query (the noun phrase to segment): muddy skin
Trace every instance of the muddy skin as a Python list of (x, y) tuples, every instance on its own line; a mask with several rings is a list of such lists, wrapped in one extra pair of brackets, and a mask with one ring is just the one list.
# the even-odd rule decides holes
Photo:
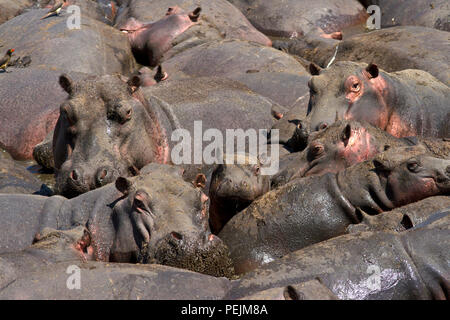
[(368, 65), (351, 62), (338, 62), (329, 68), (323, 70), (312, 64), (311, 69), (313, 76), (309, 83), (310, 90), (309, 113), (311, 131), (320, 130), (327, 127), (338, 119), (365, 121), (386, 131), (396, 137), (405, 137), (410, 136), (447, 138), (450, 134), (450, 128), (447, 122), (450, 116), (448, 102), (450, 95), (450, 89), (429, 74), (419, 70), (406, 70), (390, 74), (378, 69), (376, 65), (372, 64)]
[(128, 34), (128, 38), (134, 55), (137, 61), (141, 64), (153, 67), (158, 65), (166, 52), (171, 49), (173, 40), (197, 22), (200, 16), (201, 8), (199, 7), (189, 13), (176, 13), (170, 12), (163, 18), (153, 23), (145, 24), (131, 17), (124, 25), (119, 26), (119, 30)]
[(328, 174), (321, 176), (313, 176), (295, 180), (279, 188), (267, 193), (229, 221), (222, 230), (219, 235), (230, 249), (237, 273), (242, 273), (306, 246), (343, 234), (349, 224), (360, 222), (356, 213), (356, 208), (360, 208), (369, 214), (373, 215), (435, 195), (448, 194), (450, 178), (449, 171), (450, 161), (423, 155), (424, 149), (408, 147), (403, 149), (391, 149), (379, 155), (374, 159), (355, 165), (336, 174)]
[[(240, 280), (235, 282), (226, 299), (235, 299), (254, 294), (261, 291), (295, 284), (316, 279), (340, 299), (375, 300), (407, 300), (412, 299), (427, 300), (431, 299), (442, 300), (448, 299), (450, 292), (450, 284), (448, 275), (449, 245), (449, 220), (450, 216), (447, 211), (447, 215), (423, 227), (401, 233), (393, 232), (367, 232), (345, 235), (316, 244), (290, 254), (261, 268), (243, 276)], [(368, 285), (374, 266), (378, 266), (381, 277), (380, 286), (376, 288)]]
[(226, 223), (235, 215), (250, 205), (256, 198), (269, 191), (270, 187), (269, 175), (261, 175), (261, 164), (258, 158), (250, 161), (247, 154), (241, 164), (219, 164), (212, 175), (211, 185), (209, 191), (210, 201), (210, 214), (209, 221), (211, 230), (214, 234), (218, 234)]
[[(211, 234), (208, 224), (208, 199), (200, 189), (183, 180), (179, 168), (164, 165), (150, 164), (139, 177), (129, 178), (119, 177), (115, 185), (111, 184), (69, 200), (59, 196), (47, 197), (28, 195), (0, 195), (1, 210), (0, 215), (2, 234), (0, 238), (0, 253), (17, 252), (30, 246), (33, 241), (42, 239), (45, 228), (66, 230), (78, 226), (86, 227), (89, 237), (83, 251), (91, 252), (92, 258), (98, 261), (156, 263), (187, 268), (191, 270), (217, 276), (232, 276), (233, 270), (227, 249), (219, 238)], [(12, 236), (10, 230), (16, 230)]]

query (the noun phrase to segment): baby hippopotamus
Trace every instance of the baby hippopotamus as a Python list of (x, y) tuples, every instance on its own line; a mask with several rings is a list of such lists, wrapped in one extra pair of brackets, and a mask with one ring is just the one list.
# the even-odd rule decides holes
[(358, 207), (372, 216), (434, 195), (450, 193), (450, 161), (429, 156), (422, 147), (394, 148), (380, 154), (374, 159), (357, 164), (338, 173), (330, 173), (320, 176), (313, 176), (294, 180), (283, 186), (267, 193), (255, 201), (251, 205), (231, 219), (218, 235), (230, 248), (232, 258), (235, 264), (236, 272), (241, 273), (293, 251), (307, 246), (345, 233), (350, 224), (359, 222), (356, 212)]
[(226, 223), (237, 213), (243, 210), (257, 198), (270, 190), (270, 177), (267, 175), (261, 175), (261, 161), (247, 154), (237, 154), (238, 161), (232, 164), (219, 164), (212, 174), (211, 183), (209, 193), (211, 201), (210, 206), (210, 214), (209, 221), (211, 230), (214, 234), (218, 234)]
[(128, 19), (119, 29), (123, 32), (127, 33), (132, 49), (134, 55), (137, 61), (142, 64), (147, 66), (154, 67), (158, 65), (166, 52), (172, 48), (172, 41), (181, 34), (197, 22), (201, 11), (200, 7), (189, 13), (183, 13), (179, 7), (171, 7), (164, 18), (153, 23), (143, 23), (133, 18)]

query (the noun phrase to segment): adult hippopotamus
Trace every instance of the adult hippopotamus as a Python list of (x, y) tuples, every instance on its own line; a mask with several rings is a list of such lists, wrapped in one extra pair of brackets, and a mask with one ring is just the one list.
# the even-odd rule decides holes
[[(85, 238), (85, 228), (81, 226), (68, 230), (56, 230), (44, 227), (41, 239), (28, 248), (20, 252), (6, 253), (0, 255), (0, 299), (134, 299), (138, 300), (149, 299), (219, 299), (224, 297), (230, 286), (230, 281), (223, 277), (215, 277), (162, 265), (140, 265), (132, 264), (90, 261), (86, 260), (87, 254), (81, 251)], [(78, 284), (76, 281), (68, 281), (78, 270), (82, 276), (79, 290), (70, 290)]]
[(65, 230), (79, 225), (87, 227), (87, 234), (81, 245), (80, 252), (92, 255), (95, 260), (103, 261), (124, 262), (156, 263), (179, 267), (217, 276), (232, 275), (232, 269), (227, 249), (218, 237), (211, 235), (208, 225), (208, 199), (200, 189), (183, 180), (179, 168), (165, 165), (151, 164), (142, 170), (141, 176), (128, 179), (123, 177), (118, 178), (115, 185), (111, 184), (70, 200), (60, 196), (46, 197), (27, 195), (0, 195), (0, 216), (2, 232), (0, 238), (0, 252), (15, 252), (27, 248), (33, 241), (41, 239), (44, 228)]
[[(67, 196), (74, 196), (101, 186), (111, 182), (120, 175), (129, 176), (136, 175), (141, 167), (151, 162), (166, 163), (173, 160), (172, 153), (177, 157), (187, 157), (194, 153), (194, 142), (197, 149), (203, 143), (203, 151), (209, 145), (206, 140), (198, 142), (203, 136), (203, 130), (216, 129), (225, 137), (227, 129), (233, 130), (240, 129), (269, 130), (273, 122), (272, 109), (276, 104), (252, 92), (242, 85), (232, 80), (212, 78), (199, 78), (186, 80), (163, 82), (158, 85), (140, 89), (138, 83), (131, 83), (131, 88), (117, 76), (96, 77), (77, 83), (72, 82), (68, 76), (61, 76), (60, 83), (69, 94), (69, 98), (61, 106), (60, 116), (58, 120), (53, 138), (53, 149), (57, 192)], [(198, 159), (194, 157), (182, 158), (183, 163), (202, 163), (202, 158)], [(191, 137), (177, 136), (178, 132)], [(179, 148), (187, 143), (187, 149)]]
[(449, 242), (449, 229), (450, 215), (448, 209), (446, 215), (437, 220), (430, 220), (421, 227), (400, 233), (394, 232), (367, 232), (345, 235), (316, 244), (295, 252), (245, 275), (235, 283), (225, 299), (234, 299), (256, 294), (263, 290), (282, 287), (289, 289), (307, 281), (316, 280), (331, 291), (336, 296), (341, 299), (374, 300), (421, 299), (431, 299), (444, 300), (448, 299), (450, 286), (448, 263), (450, 259)]
[(250, 155), (238, 155), (235, 156), (243, 158), (236, 161), (232, 161), (233, 164), (219, 164), (213, 172), (209, 191), (210, 203), (209, 219), (211, 230), (214, 234), (218, 234), (226, 223), (237, 213), (244, 209), (257, 198), (270, 190), (270, 176), (261, 174), (261, 161), (258, 159), (251, 159)]
[(349, 224), (359, 222), (355, 208), (360, 208), (369, 214), (375, 215), (431, 196), (450, 193), (450, 160), (439, 159), (423, 154), (423, 148), (408, 147), (391, 149), (379, 155), (374, 159), (353, 166), (338, 173), (293, 180), (289, 183), (264, 195), (230, 220), (218, 235), (229, 246), (237, 273), (241, 273), (286, 254), (312, 244), (343, 234)]
[(322, 129), (331, 124), (337, 119), (346, 119), (363, 120), (384, 130), (397, 137), (414, 136), (422, 136), (446, 138), (450, 136), (450, 108), (448, 102), (450, 98), (450, 89), (445, 85), (426, 72), (418, 70), (405, 70), (393, 73), (387, 73), (380, 69), (374, 64), (369, 65), (351, 62), (339, 62), (326, 69), (320, 69), (312, 63), (311, 70), (313, 76), (309, 83), (310, 91), (309, 112), (310, 126), (313, 131)]

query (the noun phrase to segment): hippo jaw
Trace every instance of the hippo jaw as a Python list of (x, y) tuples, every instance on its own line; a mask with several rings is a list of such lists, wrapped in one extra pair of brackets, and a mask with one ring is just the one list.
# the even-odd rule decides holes
[(409, 159), (401, 164), (392, 171), (387, 180), (389, 193), (396, 205), (399, 206), (418, 201), (428, 197), (442, 194), (446, 195), (450, 194), (450, 160), (439, 159), (424, 155), (420, 155)]

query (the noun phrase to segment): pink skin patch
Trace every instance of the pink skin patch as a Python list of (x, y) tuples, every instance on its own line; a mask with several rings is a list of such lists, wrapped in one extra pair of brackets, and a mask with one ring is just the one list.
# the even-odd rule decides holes
[(407, 185), (400, 185), (397, 183), (392, 183), (393, 185), (395, 201), (396, 206), (400, 206), (415, 202), (431, 196), (437, 195), (440, 193), (433, 178), (423, 178), (419, 180), (421, 181), (416, 181), (416, 183)]
[(352, 129), (352, 133), (348, 141), (347, 146), (343, 146), (342, 142), (340, 143), (343, 147), (339, 153), (346, 161), (348, 166), (365, 161), (371, 158), (378, 153), (378, 150), (372, 145), (371, 140), (371, 135), (367, 132), (365, 128), (358, 128), (356, 129)]

